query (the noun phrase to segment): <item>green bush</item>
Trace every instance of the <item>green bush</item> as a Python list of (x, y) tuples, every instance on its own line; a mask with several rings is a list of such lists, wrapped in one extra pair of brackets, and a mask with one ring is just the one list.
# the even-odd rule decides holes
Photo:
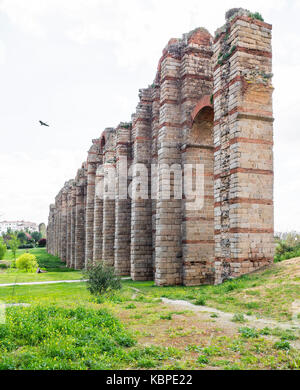
[(41, 248), (42, 248), (46, 247), (47, 241), (45, 238), (41, 238), (38, 242), (38, 246)]
[(7, 250), (7, 247), (3, 240), (4, 239), (0, 239), (0, 259), (1, 261), (4, 257)]
[(26, 253), (22, 255), (16, 260), (16, 268), (28, 272), (34, 272), (37, 268), (38, 267), (38, 263), (36, 257), (32, 254)]
[(23, 244), (25, 245), (20, 245), (18, 249), (31, 249), (35, 248), (34, 244)]
[(300, 257), (300, 248), (296, 247), (287, 251), (282, 254), (277, 253), (274, 258), (274, 262), (277, 263), (286, 260), (295, 258)]
[(300, 246), (299, 242), (297, 245), (298, 240), (297, 239), (298, 236), (293, 240), (292, 234), (289, 234), (291, 235), (287, 237), (287, 240), (281, 240), (277, 243), (274, 261), (276, 263), (286, 260), (298, 257), (300, 257)]
[(84, 271), (84, 276), (87, 280), (87, 287), (91, 294), (99, 297), (104, 294), (116, 290), (120, 290), (122, 286), (120, 278), (114, 274), (114, 269), (110, 267), (105, 266), (100, 263), (96, 265), (89, 264), (85, 272)]

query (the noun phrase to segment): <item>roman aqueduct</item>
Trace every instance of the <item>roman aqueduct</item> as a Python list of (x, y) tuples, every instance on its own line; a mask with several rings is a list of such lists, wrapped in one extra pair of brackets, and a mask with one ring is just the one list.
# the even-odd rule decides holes
[[(67, 181), (50, 207), (47, 235), (48, 252), (59, 256), (70, 268), (83, 269), (89, 261), (100, 262), (113, 267), (118, 275), (131, 276), (133, 280), (155, 280), (157, 285), (195, 285), (221, 283), (226, 279), (240, 276), (272, 263), (274, 253), (273, 232), (273, 153), (272, 68), (271, 25), (259, 20), (247, 10), (233, 9), (227, 12), (225, 25), (217, 31), (214, 38), (203, 28), (199, 28), (178, 39), (171, 39), (163, 51), (153, 85), (140, 91), (138, 105), (130, 123), (121, 123), (115, 128), (106, 129), (99, 138), (93, 141), (86, 160), (78, 171), (75, 179)], [(188, 176), (193, 180), (195, 168), (186, 173), (184, 167), (197, 165), (204, 167), (202, 174), (203, 191), (201, 207), (192, 209), (190, 198), (175, 196), (175, 187), (182, 185), (181, 177)], [(170, 198), (163, 196), (167, 167), (172, 167), (169, 176)], [(141, 180), (146, 184), (147, 196), (139, 197)], [(182, 167), (183, 174), (174, 171)], [(116, 172), (114, 179), (109, 172)], [(126, 165), (131, 168), (127, 174)], [(131, 188), (130, 197), (126, 191)]]

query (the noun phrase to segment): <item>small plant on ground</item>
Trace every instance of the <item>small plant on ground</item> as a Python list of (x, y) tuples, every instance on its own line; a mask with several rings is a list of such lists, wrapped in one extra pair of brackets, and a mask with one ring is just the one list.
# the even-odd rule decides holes
[(198, 363), (203, 364), (208, 364), (209, 362), (208, 358), (204, 355), (200, 355), (197, 360)]
[(172, 320), (172, 315), (170, 312), (169, 314), (163, 315), (160, 316), (160, 319), (165, 320)]
[(19, 257), (16, 261), (16, 268), (27, 272), (35, 272), (38, 267), (38, 263), (36, 258), (33, 254), (27, 253), (25, 253)]
[(200, 297), (196, 299), (195, 304), (196, 305), (200, 306), (204, 306), (206, 305), (206, 301), (205, 297)]
[(282, 340), (278, 342), (277, 341), (274, 345), (274, 348), (278, 350), (286, 350), (286, 351), (290, 350), (291, 347), (289, 342), (287, 341)]
[(142, 358), (138, 360), (137, 365), (139, 368), (143, 368), (147, 369), (154, 368), (158, 365), (157, 364), (154, 359), (150, 359)]
[(256, 329), (247, 327), (243, 327), (239, 329), (239, 333), (245, 338), (257, 338), (259, 335), (258, 331)]
[(131, 303), (131, 304), (128, 305), (124, 308), (129, 309), (136, 309), (136, 306), (135, 305)]
[(238, 322), (243, 323), (247, 321), (242, 313), (237, 313), (233, 316), (232, 321), (234, 322)]
[(262, 329), (258, 332), (262, 335), (270, 335), (272, 334), (272, 330), (270, 328), (266, 327)]
[(221, 354), (220, 348), (216, 346), (212, 345), (211, 345), (207, 347), (205, 347), (202, 349), (203, 353), (207, 356), (217, 356)]
[(87, 280), (87, 287), (91, 294), (98, 297), (106, 293), (112, 292), (116, 290), (120, 290), (122, 286), (121, 283), (121, 279), (115, 275), (113, 268), (105, 266), (102, 263), (94, 265), (90, 263), (84, 273), (84, 276)]

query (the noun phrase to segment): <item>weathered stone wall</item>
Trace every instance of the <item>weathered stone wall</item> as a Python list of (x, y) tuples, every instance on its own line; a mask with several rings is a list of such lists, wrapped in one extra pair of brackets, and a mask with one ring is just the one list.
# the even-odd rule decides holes
[[(150, 87), (140, 90), (138, 105), (130, 123), (122, 123), (115, 129), (106, 129), (98, 139), (94, 140), (86, 161), (78, 172), (74, 181), (67, 182), (50, 207), (47, 232), (49, 253), (57, 255), (71, 267), (78, 269), (84, 268), (89, 261), (113, 266), (118, 275), (129, 275), (135, 280), (155, 280), (157, 285), (196, 285), (217, 283), (251, 272), (273, 262), (273, 155), (272, 68), (271, 25), (253, 18), (248, 10), (232, 9), (226, 15), (226, 24), (218, 30), (214, 39), (204, 27), (197, 29), (179, 39), (171, 39), (163, 52), (154, 82)], [(195, 184), (199, 177), (196, 164), (201, 166), (201, 202), (181, 194), (186, 182)], [(123, 168), (126, 159), (129, 171)]]
[(76, 178), (76, 210), (75, 241), (75, 260), (74, 269), (81, 269), (85, 267), (85, 237), (86, 233), (85, 224), (85, 198), (86, 176), (86, 164), (83, 164), (81, 169), (78, 172)]
[(273, 88), (271, 84), (272, 68), (271, 26), (263, 22), (249, 18), (243, 10), (236, 15), (231, 16), (215, 41), (214, 48), (214, 127), (215, 149), (215, 235), (216, 251), (215, 255), (216, 281), (218, 283), (229, 277), (235, 277), (253, 271), (258, 268), (270, 264), (273, 260), (273, 151), (273, 129), (272, 96)]
[(131, 179), (128, 175), (128, 167), (130, 167), (132, 162), (132, 153), (131, 134), (132, 126), (128, 123), (124, 123), (119, 125), (116, 131), (116, 172), (115, 195), (115, 238), (114, 251), (115, 257), (114, 262), (114, 266), (116, 274), (122, 276), (129, 276), (131, 271), (130, 262), (131, 225), (131, 201), (128, 195), (128, 188), (131, 183)]
[(87, 166), (87, 186), (86, 209), (86, 218), (85, 231), (86, 235), (85, 240), (85, 264), (86, 266), (89, 262), (93, 262), (94, 254), (93, 255), (94, 247), (93, 243), (94, 241), (94, 224), (95, 202), (95, 196), (96, 174), (97, 168), (101, 160), (100, 153), (100, 140), (93, 140), (93, 144), (88, 153)]
[(114, 252), (115, 230), (115, 179), (113, 173), (116, 166), (116, 133), (115, 129), (107, 129), (105, 133), (105, 147), (103, 155), (104, 182), (103, 207), (103, 238), (102, 261), (106, 266), (114, 266)]

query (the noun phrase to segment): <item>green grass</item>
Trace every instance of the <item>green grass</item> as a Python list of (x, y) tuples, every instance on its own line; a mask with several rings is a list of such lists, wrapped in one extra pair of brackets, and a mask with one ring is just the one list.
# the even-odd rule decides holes
[[(114, 295), (103, 297), (100, 303), (89, 294), (84, 283), (35, 286), (23, 286), (0, 288), (0, 300), (6, 302), (21, 302), (33, 304), (28, 308), (8, 308), (8, 325), (4, 328), (0, 326), (0, 369), (124, 369), (129, 368), (148, 369), (152, 368), (173, 369), (206, 369), (210, 367), (218, 367), (224, 369), (283, 369), (300, 368), (300, 354), (291, 347), (288, 351), (286, 341), (298, 339), (292, 332), (266, 328), (260, 331), (252, 328), (242, 327), (229, 337), (222, 335), (222, 330), (209, 322), (205, 327), (202, 321), (194, 320), (194, 313), (187, 311), (170, 311), (168, 306), (162, 305), (159, 300), (143, 296), (133, 297), (133, 292), (125, 281), (122, 290)], [(109, 326), (98, 329), (94, 321), (112, 321), (118, 331), (112, 334)], [(120, 334), (124, 335), (124, 340), (137, 341), (135, 345), (121, 345), (116, 337)], [(107, 338), (110, 342), (109, 351), (103, 351), (107, 346), (103, 340)], [(190, 340), (194, 340), (199, 344), (191, 345)], [(270, 335), (278, 339), (267, 340)]]
[[(66, 280), (79, 280), (83, 277), (81, 271), (77, 271), (66, 268), (65, 264), (61, 262), (59, 258), (51, 255), (47, 253), (45, 248), (34, 248), (36, 249), (22, 250), (18, 250), (17, 257), (26, 252), (27, 251), (37, 257), (38, 263), (40, 268), (45, 269), (48, 273), (39, 274), (22, 272), (15, 269), (10, 268), (6, 269), (0, 268), (0, 284), (16, 283), (45, 281)], [(11, 251), (8, 251), (4, 260), (0, 262), (0, 264), (10, 264), (12, 260), (12, 256)]]
[[(153, 282), (134, 282), (127, 280), (122, 282), (123, 287), (121, 291), (96, 299), (91, 296), (84, 283), (6, 287), (0, 288), (0, 301), (8, 303), (30, 303), (31, 307), (16, 307), (7, 309), (7, 322), (0, 326), (0, 369), (81, 369), (85, 370), (104, 369), (189, 369), (196, 370), (216, 367), (227, 370), (246, 369), (300, 369), (300, 353), (293, 346), (300, 335), (299, 330), (287, 331), (277, 328), (255, 329), (242, 324), (245, 313), (281, 319), (290, 318), (289, 304), (300, 297), (298, 284), (293, 280), (296, 274), (291, 266), (285, 267), (283, 261), (274, 268), (227, 282), (220, 286), (182, 287), (155, 287)], [(217, 315), (211, 315), (206, 321), (202, 316), (191, 311), (170, 311), (170, 306), (162, 304), (161, 297), (188, 300), (194, 303), (203, 304), (236, 314), (233, 318), (240, 326), (226, 330)], [(45, 249), (33, 249), (42, 267), (50, 271), (46, 276), (71, 279), (74, 271), (68, 272), (58, 258), (46, 254)], [(18, 273), (18, 277), (39, 277), (44, 275)], [(76, 279), (81, 274), (75, 271)], [(9, 272), (0, 273), (8, 277)], [(286, 274), (288, 267), (291, 277)], [(132, 287), (141, 291), (136, 293)]]
[(213, 307), (227, 312), (256, 315), (258, 317), (267, 317), (285, 321), (291, 320), (293, 314), (290, 309), (292, 303), (298, 299), (300, 295), (300, 284), (294, 282), (293, 275), (286, 275), (286, 269), (283, 262), (267, 270), (258, 272), (250, 275), (246, 275), (232, 281), (228, 281), (221, 285), (215, 286), (183, 287), (185, 286), (169, 287), (156, 287), (153, 282), (140, 282), (124, 281), (125, 285), (137, 288), (148, 298), (154, 298), (163, 297), (175, 300), (186, 300), (197, 305), (201, 304), (209, 307)]
[(33, 303), (54, 304), (58, 303), (71, 304), (75, 302), (79, 304), (83, 304), (87, 302), (90, 295), (86, 288), (86, 283), (74, 283), (70, 284), (44, 285), (26, 286), (22, 286), (0, 287), (0, 300), (9, 303)]
[(120, 321), (106, 310), (96, 310), (79, 307), (72, 309), (68, 309), (51, 306), (36, 306), (29, 308), (11, 308), (7, 310), (7, 318), (5, 324), (0, 325), (0, 369), (41, 370), (97, 370), (118, 369), (130, 367), (136, 368), (140, 367), (144, 368), (157, 367), (163, 361), (175, 355), (175, 349), (134, 347), (137, 342), (130, 332), (124, 328)]

